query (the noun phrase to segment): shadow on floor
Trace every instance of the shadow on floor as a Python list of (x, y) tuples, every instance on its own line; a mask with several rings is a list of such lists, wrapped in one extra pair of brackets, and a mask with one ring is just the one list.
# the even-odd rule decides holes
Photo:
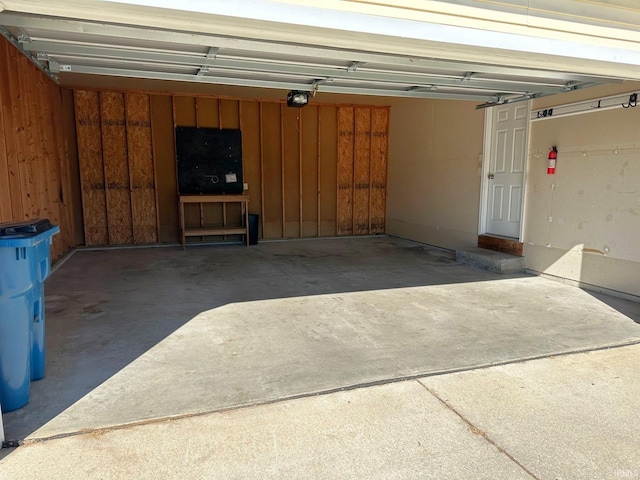
[[(7, 439), (42, 438), (89, 429), (238, 406), (387, 379), (514, 360), (602, 345), (640, 340), (638, 326), (599, 307), (599, 301), (584, 305), (585, 293), (566, 285), (563, 301), (538, 301), (550, 281), (522, 275), (502, 276), (454, 263), (453, 254), (395, 238), (374, 238), (262, 243), (254, 247), (232, 246), (138, 249), (78, 252), (49, 278), (46, 287), (47, 329), (47, 378), (32, 384), (31, 400), (28, 406), (4, 416)], [(638, 317), (631, 302), (615, 301), (618, 311)]]

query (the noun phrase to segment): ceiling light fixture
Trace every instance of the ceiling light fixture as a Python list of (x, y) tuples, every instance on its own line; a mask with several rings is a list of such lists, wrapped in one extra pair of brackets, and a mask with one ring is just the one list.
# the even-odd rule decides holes
[(300, 108), (308, 104), (310, 95), (309, 92), (293, 90), (287, 94), (287, 107), (296, 107)]

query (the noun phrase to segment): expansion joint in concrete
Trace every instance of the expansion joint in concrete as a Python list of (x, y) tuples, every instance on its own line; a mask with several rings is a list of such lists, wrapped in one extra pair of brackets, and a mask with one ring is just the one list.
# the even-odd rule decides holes
[(533, 479), (538, 480), (542, 480), (532, 472), (510, 453), (500, 446), (485, 432), (477, 426), (475, 425), (447, 401), (439, 396), (435, 391), (431, 389), (418, 379), (417, 382), (430, 394), (434, 397), (446, 408), (462, 420), (468, 427), (471, 432), (482, 437), (487, 442), (497, 449), (502, 454), (506, 456), (528, 475)]

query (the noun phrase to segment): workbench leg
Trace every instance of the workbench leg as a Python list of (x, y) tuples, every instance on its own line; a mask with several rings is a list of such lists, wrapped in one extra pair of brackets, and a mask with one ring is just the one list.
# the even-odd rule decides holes
[(184, 203), (180, 202), (179, 214), (180, 216), (180, 231), (182, 248), (184, 251), (185, 247), (185, 226)]

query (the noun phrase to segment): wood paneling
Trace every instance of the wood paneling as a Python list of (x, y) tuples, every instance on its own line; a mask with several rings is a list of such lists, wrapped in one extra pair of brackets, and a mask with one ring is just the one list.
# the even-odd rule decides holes
[(17, 75), (17, 59), (18, 53), (4, 38), (0, 37), (0, 56), (0, 80), (1, 84), (0, 93), (0, 104), (3, 114), (5, 155), (10, 197), (10, 211), (4, 210), (3, 219), (7, 221), (26, 218), (23, 203), (22, 187), (18, 159), (19, 155), (18, 132), (24, 127), (19, 123), (14, 113), (20, 103), (20, 88), (14, 70)]
[(124, 95), (120, 93), (106, 92), (100, 92), (100, 109), (102, 126), (103, 157), (105, 182), (109, 245), (124, 245), (133, 243), (133, 233), (129, 167), (124, 99)]
[[(197, 126), (207, 128), (219, 128), (220, 125), (219, 120), (219, 103), (217, 99), (205, 97), (195, 99), (196, 113)], [(189, 124), (184, 126), (190, 126)]]
[(338, 139), (337, 116), (337, 108), (332, 106), (321, 106), (318, 111), (319, 119), (318, 129), (319, 145), (319, 160), (318, 164), (319, 172), (319, 190), (320, 236), (335, 236), (337, 232), (337, 164), (337, 149)]
[[(8, 144), (12, 139), (13, 122), (9, 115), (9, 110), (10, 100), (5, 94), (9, 93), (9, 89), (0, 84), (0, 188), (0, 219), (12, 219), (14, 207), (12, 200), (14, 195), (11, 194), (12, 182), (10, 178), (16, 174), (9, 169), (9, 158), (10, 154)], [(0, 51), (0, 78), (8, 78), (8, 62), (3, 61), (7, 53)], [(6, 123), (4, 118), (6, 114), (7, 118)], [(7, 141), (4, 136), (9, 137)], [(10, 152), (14, 155), (16, 153)]]
[(386, 207), (387, 173), (388, 137), (389, 108), (372, 108), (371, 124), (371, 173), (370, 206), (370, 234), (383, 234), (386, 230)]
[(319, 235), (318, 220), (319, 201), (318, 162), (318, 107), (314, 106), (308, 106), (301, 110), (302, 125), (301, 134), (302, 160), (302, 179), (301, 191), (302, 207), (302, 237), (314, 237)]
[(153, 146), (153, 155), (155, 160), (159, 222), (159, 242), (179, 242), (178, 213), (178, 202), (174, 134), (172, 97), (162, 95), (151, 95), (151, 118)]
[(70, 173), (72, 169), (65, 145), (65, 135), (61, 97), (61, 89), (41, 72), (24, 55), (0, 36), (0, 222), (22, 221), (31, 219), (46, 218), (60, 226), (61, 232), (53, 237), (51, 256), (54, 261), (75, 245), (75, 209), (80, 205), (74, 205), (70, 190)]
[(95, 92), (83, 91), (75, 91), (76, 127), (82, 194), (82, 199), (85, 234), (85, 242), (86, 246), (108, 245), (107, 218), (104, 171), (102, 156), (102, 143), (99, 94)]
[(143, 94), (125, 94), (114, 92), (96, 92), (77, 90), (75, 94), (76, 126), (80, 174), (82, 182), (85, 240), (86, 245), (120, 245), (156, 243), (158, 239), (158, 220), (155, 172), (149, 95)]
[(349, 235), (353, 234), (353, 184), (354, 162), (354, 107), (340, 107), (337, 112), (338, 116), (338, 164), (337, 221), (337, 235)]
[[(199, 127), (199, 118), (197, 109), (196, 98), (180, 96), (173, 96), (173, 114), (174, 126)], [(204, 225), (205, 215), (203, 208), (196, 204), (190, 204), (185, 206), (184, 214), (185, 218), (185, 224), (190, 226), (199, 225)], [(175, 135), (172, 131), (172, 137)]]
[(518, 256), (523, 256), (523, 243), (515, 240), (498, 237), (495, 237), (487, 235), (478, 235), (478, 247), (484, 249), (496, 251)]
[[(82, 207), (82, 190), (80, 180), (80, 174), (77, 145), (77, 140), (74, 103), (74, 91), (65, 89), (59, 89), (55, 84), (49, 83), (49, 89), (53, 92), (50, 98), (51, 108), (51, 123), (55, 132), (61, 178), (60, 198), (62, 203), (77, 206), (73, 209), (67, 208), (63, 209), (68, 219), (67, 223), (73, 227), (68, 229), (70, 237), (69, 245), (81, 245), (85, 243), (84, 234), (84, 227)], [(59, 110), (63, 112), (63, 123), (56, 122), (56, 114)]]
[(348, 235), (379, 234), (385, 232), (386, 204), (386, 182), (388, 139), (388, 122), (389, 112), (388, 108), (372, 107), (338, 107), (338, 164), (337, 221), (338, 235)]
[(280, 114), (280, 105), (276, 103), (263, 103), (263, 119), (261, 127), (263, 138), (263, 158), (264, 210), (264, 239), (282, 238), (283, 223), (282, 210), (283, 203), (282, 194), (281, 155)]
[(139, 244), (155, 243), (158, 241), (157, 228), (156, 195), (154, 165), (152, 150), (152, 138), (149, 101), (149, 96), (142, 94), (126, 94), (125, 99), (126, 104), (127, 138), (131, 193), (132, 217), (134, 243)]
[[(93, 111), (104, 111), (104, 118), (90, 119), (79, 101), (78, 117), (87, 129), (92, 123), (98, 127), (97, 137), (104, 152), (96, 156), (104, 159), (102, 166), (108, 185), (121, 187), (128, 178), (130, 217), (126, 217), (127, 200), (124, 196), (116, 200), (108, 187), (103, 192), (108, 221), (104, 223), (110, 243), (114, 243), (112, 228), (121, 226), (117, 233), (131, 235), (130, 243), (174, 242), (178, 240), (178, 219), (174, 130), (176, 126), (241, 129), (242, 137), (244, 183), (248, 184), (249, 212), (261, 215), (260, 238), (271, 239), (381, 233), (385, 231), (386, 170), (388, 133), (388, 108), (361, 106), (309, 105), (303, 109), (286, 107), (282, 102), (205, 97), (155, 95), (109, 92), (96, 93), (77, 91), (76, 95), (86, 102), (93, 98)], [(200, 206), (195, 202), (185, 208), (185, 224), (191, 228), (207, 225), (223, 225), (226, 220), (240, 216), (230, 204), (226, 212), (215, 204)], [(92, 132), (78, 133), (78, 144), (84, 152)], [(209, 241), (235, 240), (237, 236), (196, 237), (191, 240)], [(119, 205), (118, 218), (111, 213), (111, 202)], [(96, 168), (83, 160), (83, 168)], [(94, 184), (106, 183), (98, 177)], [(83, 179), (91, 175), (83, 170)], [(92, 218), (90, 225), (99, 224)]]
[(220, 102), (220, 118), (221, 116), (220, 128), (235, 129), (240, 129), (239, 101), (235, 100), (226, 99), (222, 99)]
[(284, 121), (284, 133), (283, 137), (284, 141), (284, 164), (283, 162), (284, 173), (283, 177), (284, 187), (286, 234), (285, 238), (294, 238), (300, 236), (300, 187), (299, 134), (298, 136), (299, 125), (298, 116), (301, 111), (297, 108), (293, 108), (283, 107)]
[(371, 108), (357, 107), (355, 110), (355, 138), (353, 178), (354, 179), (353, 192), (353, 233), (357, 235), (369, 234), (370, 205), (369, 203), (370, 195), (370, 168), (371, 146)]
[(249, 207), (249, 212), (253, 214), (261, 214), (262, 209), (261, 174), (260, 166), (261, 156), (260, 127), (260, 104), (256, 101), (242, 101), (240, 106), (241, 110), (242, 128), (242, 147), (244, 171), (244, 182), (248, 184), (248, 189), (245, 193), (250, 196)]

